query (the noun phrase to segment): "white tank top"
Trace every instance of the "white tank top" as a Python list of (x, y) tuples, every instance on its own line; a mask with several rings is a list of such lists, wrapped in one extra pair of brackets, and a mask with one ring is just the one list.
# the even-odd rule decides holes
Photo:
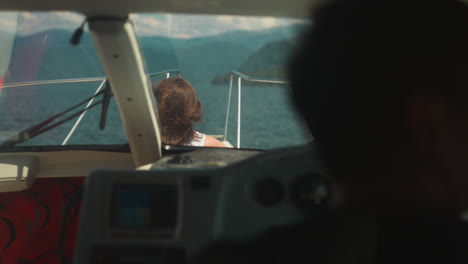
[(193, 140), (189, 143), (186, 145), (191, 146), (203, 147), (205, 144), (206, 138), (206, 134), (201, 133), (197, 132), (195, 132), (195, 136)]

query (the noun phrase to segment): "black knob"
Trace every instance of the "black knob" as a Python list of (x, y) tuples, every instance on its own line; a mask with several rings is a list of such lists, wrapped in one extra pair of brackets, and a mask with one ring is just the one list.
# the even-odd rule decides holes
[(328, 186), (325, 181), (321, 176), (315, 175), (305, 175), (296, 179), (293, 184), (292, 193), (292, 198), (295, 203), (300, 207), (304, 208), (317, 207), (322, 206), (328, 198)]
[(260, 204), (264, 206), (273, 206), (278, 204), (284, 199), (285, 195), (285, 189), (283, 185), (279, 180), (272, 178), (268, 178), (259, 181), (255, 184), (254, 189), (254, 197), (256, 201)]

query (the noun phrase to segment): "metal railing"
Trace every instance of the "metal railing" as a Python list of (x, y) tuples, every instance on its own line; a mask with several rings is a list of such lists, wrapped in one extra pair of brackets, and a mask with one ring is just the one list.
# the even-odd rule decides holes
[[(240, 148), (241, 136), (241, 110), (242, 88), (242, 80), (261, 83), (282, 84), (287, 84), (285, 80), (266, 78), (260, 78), (247, 75), (236, 71), (231, 71), (226, 114), (225, 126), (223, 139), (227, 141), (227, 134), (229, 123), (229, 117), (231, 104), (232, 92), (234, 77), (237, 77), (238, 95), (237, 124), (237, 148)], [(92, 78), (81, 78), (71, 79), (51, 80), (5, 84), (1, 88), (21, 87), (38, 85), (57, 84), (72, 83), (95, 82), (100, 82), (99, 86), (95, 92), (95, 94), (99, 93), (103, 88), (107, 81), (107, 77), (96, 77)], [(148, 78), (156, 77), (165, 75), (165, 78), (169, 78), (172, 74), (176, 74), (179, 78), (181, 75), (181, 71), (177, 69), (171, 69), (169, 70), (147, 74)], [(88, 111), (84, 111), (79, 117), (63, 141), (62, 145), (66, 145)], [(92, 104), (94, 97), (88, 103), (88, 105)]]
[(237, 148), (240, 148), (241, 130), (241, 108), (242, 86), (242, 80), (245, 80), (251, 82), (267, 83), (276, 84), (287, 84), (288, 82), (278, 79), (267, 78), (263, 78), (255, 77), (244, 74), (237, 71), (232, 71), (230, 75), (230, 80), (227, 105), (225, 125), (224, 134), (224, 140), (227, 140), (227, 134), (229, 122), (229, 118), (230, 110), (231, 103), (232, 91), (234, 76), (237, 76), (238, 95), (237, 128)]
[[(91, 78), (81, 78), (67, 79), (49, 80), (39, 81), (25, 82), (5, 84), (2, 85), (2, 90), (3, 88), (22, 87), (33, 86), (37, 85), (58, 84), (71, 83), (94, 82), (104, 81), (108, 79), (105, 77), (93, 77)], [(166, 78), (169, 78), (171, 73), (177, 73), (178, 78), (179, 76), (180, 78), (181, 74), (180, 70), (176, 69), (170, 69), (172, 70), (168, 70), (154, 73), (148, 74), (147, 75), (148, 78), (155, 77), (163, 75), (166, 75)]]
[[(28, 82), (24, 82), (7, 84), (2, 85), (2, 89), (6, 88), (19, 87), (23, 87), (40, 85), (55, 84), (75, 83), (94, 82), (100, 82), (98, 87), (94, 94), (95, 95), (99, 93), (105, 86), (107, 79), (106, 77), (95, 77), (91, 78), (81, 78), (69, 79), (49, 80)], [(61, 145), (66, 145), (71, 137), (74, 133), (84, 117), (88, 111), (84, 111), (79, 117), (67, 135)], [(150, 78), (159, 76), (166, 75), (166, 78), (170, 78), (171, 74), (177, 74), (178, 77), (182, 76), (180, 70), (176, 69), (169, 70), (153, 73), (147, 74), (147, 77)], [(89, 101), (85, 109), (89, 107), (92, 103), (96, 97), (92, 97)]]
[(148, 74), (147, 77), (150, 78), (165, 75), (166, 75), (166, 78), (169, 78), (171, 73), (176, 73), (178, 77), (181, 77), (181, 71), (177, 69), (171, 69), (169, 70), (164, 71)]
[[(66, 145), (71, 137), (72, 136), (84, 117), (87, 112), (87, 110), (81, 114), (77, 120), (68, 134), (65, 138), (62, 144), (62, 146)], [(97, 95), (105, 85), (107, 81), (108, 80), (103, 80), (95, 92), (94, 95)], [(87, 105), (85, 106), (85, 110), (86, 109), (91, 105), (95, 98), (96, 97), (94, 97), (89, 100)]]
[(2, 85), (2, 89), (7, 88), (18, 87), (22, 87), (39, 85), (54, 84), (72, 83), (91, 82), (105, 81), (104, 80), (108, 79), (104, 77), (95, 77), (93, 78), (83, 78), (69, 79), (49, 80), (40, 81), (26, 82), (7, 84)]

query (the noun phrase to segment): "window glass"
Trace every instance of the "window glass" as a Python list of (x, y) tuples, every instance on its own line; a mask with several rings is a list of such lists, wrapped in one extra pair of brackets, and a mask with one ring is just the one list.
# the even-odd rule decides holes
[[(198, 131), (226, 140), (235, 147), (267, 149), (302, 144), (309, 140), (302, 122), (298, 118), (291, 104), (288, 92), (288, 85), (285, 81), (285, 69), (289, 52), (293, 48), (296, 37), (309, 22), (305, 20), (271, 17), (257, 17), (214, 15), (150, 14), (134, 14), (130, 16), (134, 24), (144, 56), (148, 74), (174, 69), (180, 70), (181, 76), (189, 81), (195, 89), (203, 107), (203, 121), (195, 126)], [(151, 79), (152, 83), (167, 76), (161, 75)], [(235, 71), (231, 88), (231, 74)], [(258, 81), (248, 81), (254, 78)]]
[[(149, 80), (153, 83), (168, 76), (166, 71), (173, 70), (169, 76), (181, 76), (192, 83), (203, 106), (203, 121), (195, 125), (197, 130), (226, 141), (236, 147), (267, 149), (301, 144), (308, 141), (304, 128), (290, 103), (284, 71), (288, 55), (298, 34), (309, 22), (304, 20), (281, 18), (207, 15), (152, 14), (132, 14), (130, 18), (134, 24), (144, 57)], [(85, 20), (83, 15), (67, 12), (1, 12), (0, 19), (0, 143), (0, 148), (20, 146), (125, 144), (127, 140), (115, 102), (110, 100), (104, 129), (100, 128), (103, 106), (99, 104), (106, 86), (104, 73), (88, 32), (85, 32), (78, 46), (70, 45), (70, 39), (75, 29)], [(88, 105), (93, 107), (81, 113)], [(91, 102), (91, 97), (99, 93)]]
[[(76, 145), (123, 144), (127, 142), (118, 111), (112, 98), (109, 103), (105, 129), (99, 129), (102, 109), (102, 94), (93, 99), (93, 94), (106, 89), (104, 73), (88, 32), (84, 33), (80, 44), (76, 46), (71, 45), (70, 39), (75, 29), (79, 27), (84, 19), (83, 15), (67, 12), (1, 12), (0, 17), (0, 144), (0, 148), (19, 146)], [(80, 103), (83, 103), (68, 112), (62, 113)], [(89, 110), (81, 113), (87, 106), (92, 106)]]

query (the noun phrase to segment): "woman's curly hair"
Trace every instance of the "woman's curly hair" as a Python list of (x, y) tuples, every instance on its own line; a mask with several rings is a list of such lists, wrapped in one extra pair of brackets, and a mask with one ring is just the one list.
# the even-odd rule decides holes
[(189, 81), (179, 77), (170, 78), (164, 79), (153, 85), (153, 92), (156, 98), (159, 118), (162, 131), (162, 143), (170, 145), (185, 145), (191, 142), (197, 134), (193, 124), (202, 121), (202, 106), (198, 99), (195, 91)]

